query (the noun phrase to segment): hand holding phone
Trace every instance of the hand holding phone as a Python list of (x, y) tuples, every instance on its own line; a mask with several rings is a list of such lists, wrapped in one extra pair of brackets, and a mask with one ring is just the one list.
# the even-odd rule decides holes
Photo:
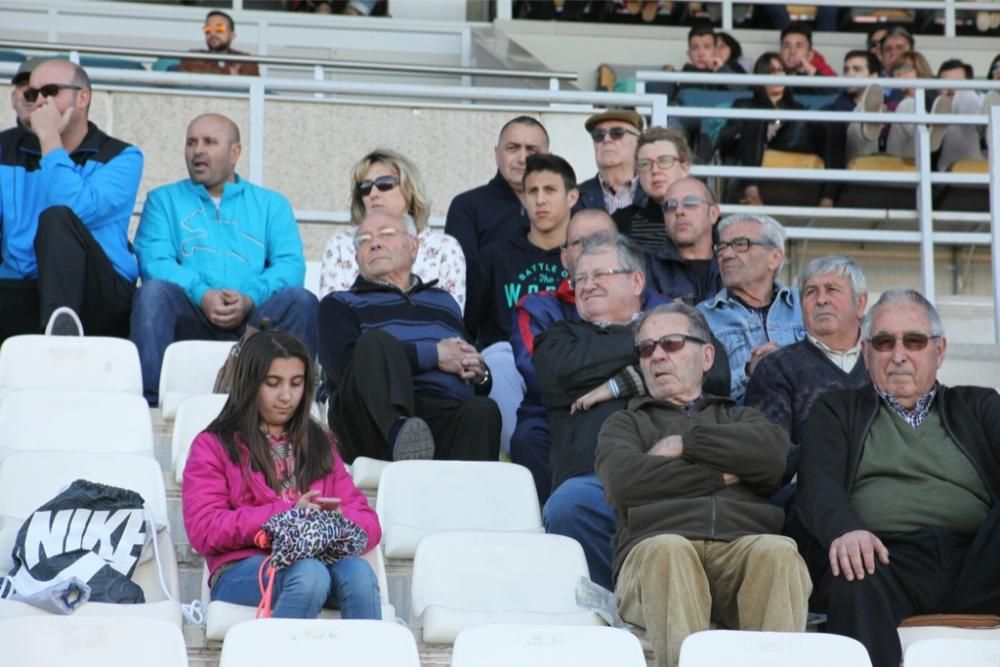
[(329, 511), (338, 511), (342, 502), (339, 497), (319, 497), (315, 499), (315, 501), (321, 509)]

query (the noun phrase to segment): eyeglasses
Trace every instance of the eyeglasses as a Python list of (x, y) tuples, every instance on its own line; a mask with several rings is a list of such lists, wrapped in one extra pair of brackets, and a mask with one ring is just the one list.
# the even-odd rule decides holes
[(911, 332), (898, 337), (891, 334), (877, 334), (868, 339), (868, 342), (875, 351), (882, 352), (888, 352), (895, 348), (897, 340), (902, 340), (904, 348), (909, 351), (917, 352), (925, 349), (930, 340), (940, 338), (940, 336), (934, 335), (929, 336), (921, 333)]
[(706, 341), (698, 337), (685, 334), (669, 334), (656, 340), (648, 339), (637, 342), (635, 348), (638, 355), (641, 359), (648, 359), (653, 355), (657, 347), (661, 349), (666, 353), (675, 353), (680, 351), (685, 345), (688, 342), (704, 345)]
[(56, 96), (60, 91), (65, 89), (74, 90), (82, 90), (81, 86), (70, 84), (47, 84), (38, 88), (29, 88), (24, 91), (23, 95), (25, 100), (29, 103), (35, 103), (39, 96), (47, 98)]
[(674, 213), (678, 207), (682, 207), (686, 210), (691, 210), (697, 208), (708, 201), (704, 198), (694, 195), (690, 195), (680, 199), (668, 199), (663, 202), (662, 208), (665, 213)]
[(379, 229), (375, 234), (368, 233), (356, 235), (354, 239), (354, 244), (356, 249), (369, 245), (376, 239), (381, 243), (385, 243), (404, 233), (395, 228), (389, 227)]
[(611, 128), (594, 128), (590, 133), (594, 143), (600, 143), (608, 136), (615, 141), (619, 141), (624, 138), (627, 133), (636, 137), (640, 136), (638, 132), (621, 127), (613, 127)]
[(767, 241), (754, 240), (742, 237), (727, 241), (721, 241), (713, 245), (713, 250), (716, 255), (720, 254), (728, 248), (732, 248), (736, 253), (746, 253), (753, 246), (773, 247), (773, 244)]
[(641, 159), (636, 162), (636, 167), (638, 171), (643, 172), (650, 171), (655, 163), (663, 170), (670, 169), (676, 162), (680, 162), (681, 160), (678, 156), (666, 155), (661, 155), (654, 160), (648, 159)]
[(768, 69), (768, 73), (775, 75), (785, 75), (786, 71), (784, 67), (772, 67)]
[(368, 196), (371, 192), (373, 188), (377, 188), (380, 192), (386, 192), (391, 190), (400, 184), (400, 180), (397, 176), (384, 175), (373, 179), (367, 179), (360, 182), (357, 187), (361, 196)]
[(629, 274), (634, 273), (634, 271), (626, 268), (621, 268), (617, 269), (597, 269), (589, 273), (580, 273), (573, 276), (571, 280), (571, 285), (575, 288), (585, 285), (589, 282), (597, 282), (611, 276)]
[(205, 25), (202, 30), (205, 34), (209, 34), (213, 32), (218, 33), (222, 33), (227, 32), (228, 28), (225, 24), (221, 24), (209, 25)]

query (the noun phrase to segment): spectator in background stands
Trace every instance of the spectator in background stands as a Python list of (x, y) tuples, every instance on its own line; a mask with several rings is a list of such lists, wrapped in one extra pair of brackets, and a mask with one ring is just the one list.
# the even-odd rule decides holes
[(890, 74), (897, 59), (904, 53), (915, 51), (915, 39), (906, 28), (896, 25), (888, 27), (880, 42), (878, 55), (882, 64), (883, 71)]
[(613, 217), (621, 233), (627, 236), (648, 252), (655, 252), (668, 241), (664, 223), (663, 203), (666, 198), (666, 193), (671, 184), (689, 173), (691, 154), (684, 133), (676, 128), (652, 127), (638, 139), (635, 164), (640, 185), (647, 196), (643, 205), (635, 203), (615, 211)]
[[(957, 162), (964, 160), (984, 160), (987, 156), (985, 142), (981, 134), (982, 128), (978, 126), (960, 125), (949, 125), (945, 130), (936, 164), (937, 171), (948, 171)], [(956, 114), (975, 115), (984, 111), (984, 97), (975, 90), (941, 90), (940, 94), (951, 99), (951, 112)], [(937, 77), (943, 79), (971, 80), (975, 78), (973, 66), (958, 59), (949, 59), (940, 64)]]
[[(890, 155), (910, 159), (915, 157), (916, 144), (913, 138), (916, 125), (909, 123), (892, 123), (888, 130), (885, 152)], [(910, 79), (916, 78), (925, 79), (934, 78), (928, 62), (922, 54), (914, 51), (904, 53), (896, 57), (890, 70), (891, 78)], [(914, 88), (901, 88), (894, 91), (898, 94), (886, 101), (887, 108), (899, 113), (914, 113), (916, 104)], [(926, 90), (925, 95), (926, 108), (936, 113), (950, 110), (951, 100), (938, 94), (937, 90)], [(932, 132), (930, 149), (932, 153), (939, 149), (944, 133)]]
[[(47, 59), (36, 57), (27, 59), (21, 63), (11, 81), (12, 88), (11, 93), (11, 107), (15, 114), (15, 126), (9, 129), (21, 132), (30, 132), (28, 125), (31, 109), (31, 105), (25, 100), (24, 93), (29, 87), (31, 74), (35, 67)], [(7, 141), (4, 137), (1, 141)]]
[(467, 263), (471, 263), (481, 250), (495, 242), (527, 229), (529, 222), (521, 200), (526, 159), (531, 155), (549, 152), (549, 137), (543, 125), (532, 116), (517, 116), (503, 125), (494, 152), (498, 172), (489, 183), (457, 195), (452, 201), (447, 212), (445, 232), (459, 241)]
[(991, 62), (986, 75), (987, 80), (1000, 80), (1000, 54), (997, 54)]
[(138, 269), (127, 235), (143, 167), (143, 157), (138, 149), (104, 133), (88, 120), (92, 97), (90, 80), (83, 68), (67, 60), (46, 60), (35, 65), (24, 93), (30, 132), (5, 132), (0, 147), (0, 227), (3, 233), (0, 254), (0, 341), (12, 335), (49, 331), (65, 335), (126, 336)]
[(717, 71), (722, 64), (717, 61), (716, 46), (716, 38), (713, 25), (707, 21), (698, 21), (689, 31), (687, 37), (688, 48), (687, 50), (688, 62), (684, 64), (682, 71), (689, 72), (706, 72)]
[(738, 214), (726, 218), (718, 224), (719, 239), (715, 249), (725, 287), (715, 296), (697, 306), (704, 314), (714, 334), (718, 337), (728, 354), (731, 377), (731, 397), (742, 402), (748, 381), (758, 362), (768, 354), (783, 346), (802, 340), (805, 336), (798, 290), (781, 284), (776, 278), (784, 260), (786, 232), (777, 220), (762, 214)]
[[(832, 6), (817, 6), (816, 9), (815, 21), (816, 29), (821, 31), (832, 32), (837, 30), (839, 8)], [(788, 10), (788, 6), (783, 4), (769, 4), (762, 7), (770, 19), (773, 28), (782, 30), (790, 24), (790, 16)]]
[(888, 27), (883, 25), (877, 25), (868, 31), (866, 39), (866, 49), (879, 60), (879, 74), (882, 75), (881, 56), (881, 42), (888, 30)]
[(143, 279), (132, 310), (131, 338), (138, 348), (143, 377), (144, 393), (151, 406), (157, 403), (162, 358), (168, 345), (176, 339), (237, 340), (250, 325), (259, 328), (268, 319), (270, 328), (288, 330), (302, 341), (314, 357), (317, 350), (317, 298), (303, 287), (305, 263), (298, 226), (288, 200), (278, 192), (259, 187), (240, 177), (235, 170), (241, 151), (239, 128), (227, 117), (217, 114), (204, 114), (191, 121), (186, 133), (185, 158), (190, 177), (149, 192), (134, 241)]
[(244, 52), (233, 49), (231, 45), (236, 36), (234, 21), (227, 13), (217, 10), (213, 10), (207, 14), (203, 28), (207, 49), (197, 49), (192, 52), (211, 54), (212, 58), (199, 59), (185, 58), (181, 60), (179, 71), (193, 73), (228, 75), (259, 76), (259, 69), (256, 62), (231, 62), (224, 59), (225, 55), (250, 55)]
[[(780, 36), (780, 58), (787, 74), (801, 76), (836, 76), (835, 72), (827, 63), (821, 54), (812, 48), (812, 30), (808, 25), (798, 22), (791, 22), (783, 29)], [(797, 87), (794, 93), (802, 95), (806, 94), (823, 95), (832, 93), (834, 89), (819, 88)]]
[(424, 459), (497, 460), (501, 415), (487, 395), (491, 387), (490, 369), (468, 339), (457, 303), (446, 291), (425, 283), (411, 271), (420, 245), (415, 224), (407, 214), (401, 217), (384, 210), (372, 210), (356, 228), (355, 239), (359, 276), (350, 291), (329, 293), (320, 303), (320, 358), (325, 374), (325, 387), (330, 394), (328, 419), (331, 430), (338, 435), (340, 451), (348, 464), (360, 456), (386, 460)]
[(593, 140), (598, 173), (595, 177), (579, 184), (580, 202), (576, 208), (602, 208), (610, 214), (634, 203), (644, 206), (646, 198), (634, 170), (636, 146), (644, 126), (643, 117), (631, 110), (611, 110), (590, 116), (585, 123), (585, 128)]
[(733, 36), (728, 33), (719, 31), (715, 33), (715, 47), (714, 64), (717, 65), (716, 71), (723, 71), (723, 67), (728, 67), (728, 71), (732, 73), (746, 73), (751, 64), (745, 63), (742, 46)]
[(528, 156), (525, 169), (523, 199), (531, 224), (526, 231), (497, 242), (481, 252), (468, 270), (469, 299), (465, 314), (466, 329), (484, 356), (493, 373), (493, 387), (491, 396), (500, 408), (503, 421), (500, 450), (509, 454), (511, 436), (516, 425), (516, 413), (524, 395), (524, 382), (515, 365), (510, 341), (515, 306), (523, 296), (543, 291), (555, 291), (568, 275), (561, 262), (561, 250), (566, 242), (566, 229), (578, 197), (574, 169), (562, 158), (551, 153)]
[[(419, 251), (412, 270), (426, 282), (437, 281), (437, 286), (448, 291), (463, 309), (466, 301), (466, 264), (464, 255), (458, 241), (444, 232), (430, 229), (428, 224), (431, 208), (421, 176), (415, 165), (406, 157), (392, 150), (379, 148), (363, 157), (353, 168), (351, 179), (351, 224), (355, 226), (370, 212), (381, 209), (398, 216), (406, 213), (412, 217), (417, 227), (419, 238)], [(354, 229), (345, 229), (337, 232), (328, 239), (324, 249), (320, 279), (320, 298), (332, 291), (347, 291), (354, 283), (358, 274), (354, 244)]]
[(868, 298), (865, 275), (852, 259), (842, 256), (824, 256), (808, 262), (799, 279), (802, 314), (807, 334), (805, 339), (777, 350), (761, 359), (749, 381), (746, 396), (746, 405), (757, 408), (790, 435), (791, 443), (782, 488), (771, 500), (788, 511), (796, 489), (799, 453), (805, 424), (811, 406), (820, 395), (835, 389), (856, 389), (870, 382), (861, 351), (860, 327), (867, 307)]

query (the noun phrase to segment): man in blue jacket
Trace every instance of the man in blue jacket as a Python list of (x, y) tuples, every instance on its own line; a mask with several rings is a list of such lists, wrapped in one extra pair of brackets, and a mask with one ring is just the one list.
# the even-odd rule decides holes
[(227, 116), (206, 113), (192, 120), (186, 134), (185, 158), (190, 178), (157, 188), (148, 194), (135, 240), (143, 283), (136, 296), (131, 321), (131, 337), (139, 349), (145, 396), (152, 405), (157, 401), (160, 370), (166, 347), (177, 338), (237, 340), (248, 324), (257, 327), (267, 318), (270, 328), (287, 330), (300, 338), (314, 355), (317, 347), (317, 298), (302, 287), (305, 273), (302, 243), (291, 207), (285, 196), (242, 180), (234, 170), (241, 152), (239, 129)]
[(0, 341), (11, 335), (40, 332), (49, 322), (51, 332), (66, 334), (127, 335), (130, 309), (138, 271), (135, 258), (128, 245), (127, 230), (141, 175), (144, 158), (136, 148), (107, 135), (87, 120), (92, 95), (89, 78), (83, 69), (67, 60), (48, 60), (35, 65), (24, 94), (29, 131), (4, 133), (0, 148), (0, 222), (3, 226), (0, 247)]

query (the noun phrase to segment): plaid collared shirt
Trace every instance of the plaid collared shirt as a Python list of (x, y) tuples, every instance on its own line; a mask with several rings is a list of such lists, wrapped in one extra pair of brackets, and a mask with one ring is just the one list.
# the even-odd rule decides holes
[(918, 399), (914, 407), (909, 410), (903, 407), (895, 397), (883, 392), (876, 386), (876, 390), (890, 408), (894, 410), (897, 414), (913, 428), (918, 428), (926, 418), (932, 406), (936, 393), (937, 386), (935, 385), (930, 391)]
[(605, 208), (608, 213), (612, 214), (618, 209), (627, 207), (633, 203), (638, 182), (637, 177), (633, 177), (630, 181), (619, 188), (615, 190), (598, 174), (598, 180), (602, 190), (604, 198)]

